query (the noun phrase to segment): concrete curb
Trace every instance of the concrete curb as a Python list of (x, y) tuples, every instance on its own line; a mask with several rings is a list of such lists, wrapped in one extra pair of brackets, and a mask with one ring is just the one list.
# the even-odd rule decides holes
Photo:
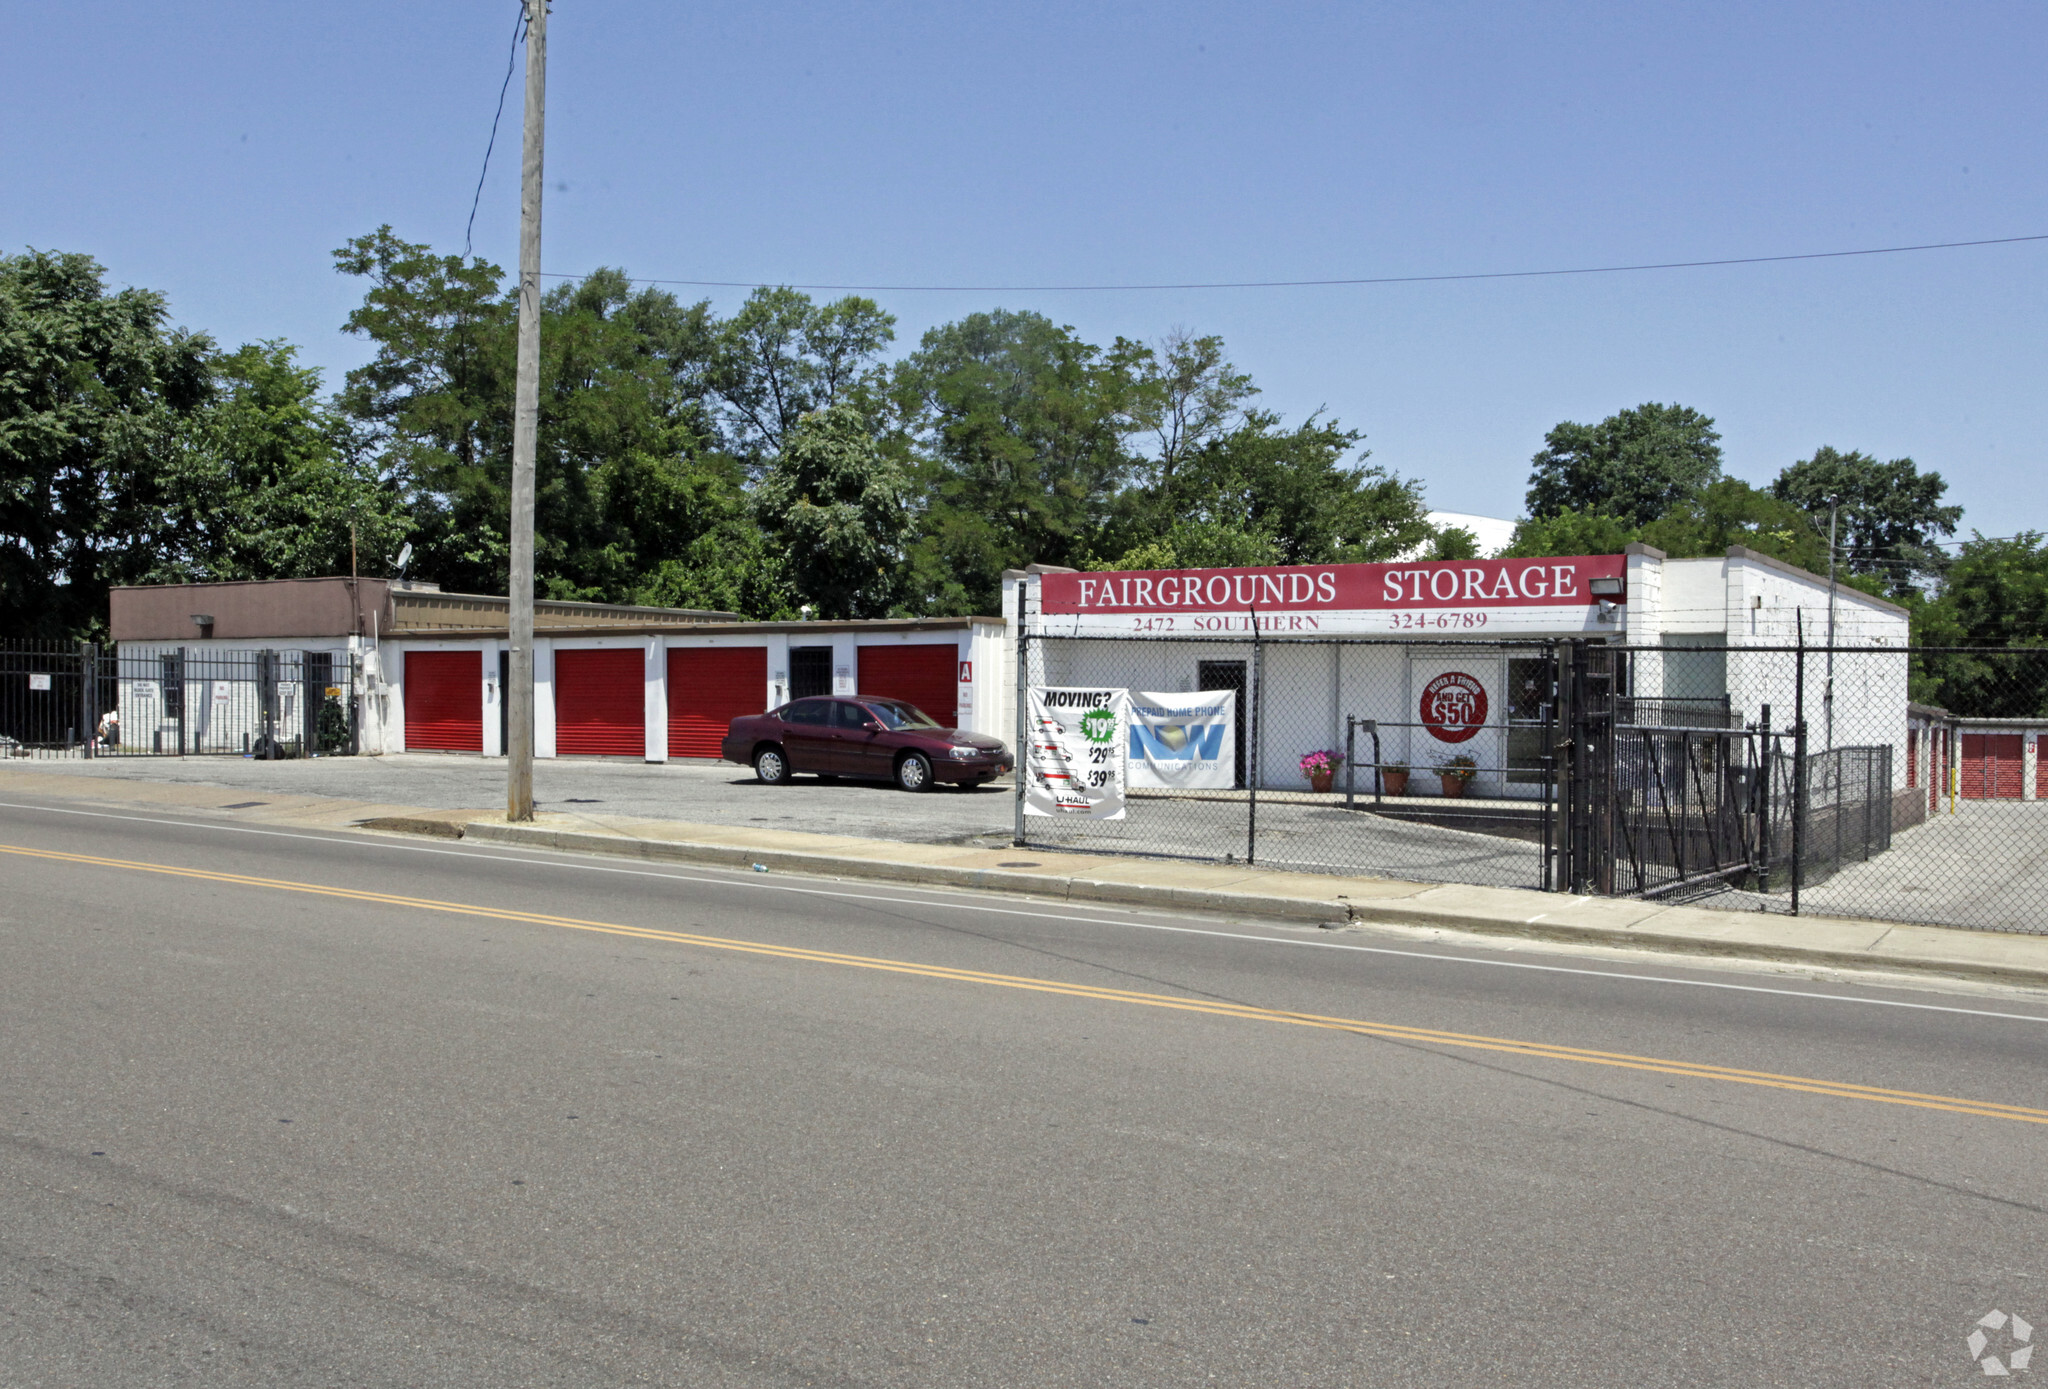
[(1289, 898), (1197, 888), (1180, 888), (824, 854), (678, 841), (637, 839), (611, 834), (499, 823), (468, 823), (462, 837), (476, 842), (602, 854), (648, 861), (740, 869), (759, 864), (773, 871), (929, 886), (1006, 892), (1069, 901), (1224, 913), (1241, 917), (1332, 927), (1356, 922), (1401, 925), (1577, 944), (1623, 946), (1710, 957), (1750, 959), (1800, 965), (1920, 973), (2031, 987), (2048, 987), (2048, 962), (2039, 968), (1935, 955), (1840, 949), (1645, 928), (1590, 925), (1554, 920), (1531, 921), (1404, 901)]
[(758, 863), (773, 870), (837, 877), (850, 877), (919, 885), (1004, 891), (1060, 899), (1133, 905), (1221, 910), (1315, 924), (1340, 924), (1350, 919), (1346, 902), (1283, 899), (1199, 889), (1180, 889), (928, 864), (915, 864), (842, 856), (673, 841), (642, 840), (607, 834), (489, 823), (465, 824), (463, 837), (469, 841), (601, 853), (644, 860), (746, 868)]

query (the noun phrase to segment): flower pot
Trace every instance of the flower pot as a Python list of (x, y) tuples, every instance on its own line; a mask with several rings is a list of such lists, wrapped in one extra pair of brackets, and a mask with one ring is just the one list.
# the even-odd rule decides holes
[(1442, 774), (1440, 778), (1442, 796), (1449, 798), (1459, 798), (1465, 796), (1468, 783), (1467, 779), (1456, 775)]
[(1332, 790), (1334, 778), (1334, 771), (1323, 771), (1309, 774), (1309, 779), (1312, 790), (1317, 793), (1326, 793)]
[(1401, 770), (1382, 770), (1381, 777), (1385, 795), (1393, 796), (1406, 796), (1410, 775), (1408, 769)]

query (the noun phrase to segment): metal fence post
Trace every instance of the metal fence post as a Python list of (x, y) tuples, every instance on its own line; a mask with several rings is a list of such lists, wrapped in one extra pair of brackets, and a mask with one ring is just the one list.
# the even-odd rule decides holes
[(1347, 810), (1355, 808), (1355, 737), (1357, 722), (1355, 717), (1346, 715), (1345, 755), (1346, 784), (1345, 791), (1345, 805)]
[(1259, 738), (1261, 723), (1260, 715), (1263, 697), (1263, 643), (1255, 606), (1249, 609), (1253, 640), (1253, 656), (1251, 667), (1250, 725), (1247, 742), (1249, 768), (1247, 779), (1248, 792), (1247, 865), (1256, 863), (1257, 817), (1260, 758)]
[(88, 759), (93, 758), (99, 720), (95, 684), (97, 647), (91, 642), (80, 642), (78, 655), (80, 684), (80, 727), (84, 730), (83, 756)]
[(1013, 774), (1013, 847), (1023, 847), (1025, 843), (1025, 782), (1029, 757), (1027, 737), (1028, 703), (1027, 668), (1029, 639), (1025, 584), (1021, 581), (1017, 585), (1018, 625), (1015, 646), (1016, 673), (1015, 688), (1015, 752)]
[(179, 694), (178, 737), (178, 756), (185, 757), (187, 749), (187, 733), (190, 715), (190, 694), (188, 674), (188, 647), (180, 646), (177, 650), (176, 675)]
[(1793, 761), (1792, 848), (1790, 911), (1795, 916), (1799, 914), (1800, 894), (1803, 883), (1803, 859), (1808, 800), (1806, 757), (1807, 753), (1807, 728), (1804, 703), (1805, 685), (1805, 650), (1803, 636), (1803, 615), (1796, 610), (1794, 757)]

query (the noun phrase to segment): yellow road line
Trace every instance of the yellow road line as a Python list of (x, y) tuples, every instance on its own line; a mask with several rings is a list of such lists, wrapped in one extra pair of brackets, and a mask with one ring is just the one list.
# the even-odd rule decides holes
[(1670, 1059), (1276, 1009), (1205, 999), (1143, 992), (628, 925), (365, 890), (0, 844), (0, 853), (255, 888), (316, 895), (369, 904), (478, 917), (825, 964), (1259, 1021), (1334, 1030), (1398, 1041), (1589, 1064), (2041, 1124), (2048, 1124), (2046, 1109)]

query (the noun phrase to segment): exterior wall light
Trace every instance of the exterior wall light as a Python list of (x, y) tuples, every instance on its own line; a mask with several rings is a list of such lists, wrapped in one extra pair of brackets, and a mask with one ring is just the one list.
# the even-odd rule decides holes
[(1603, 598), (1620, 598), (1624, 591), (1624, 580), (1620, 577), (1594, 577), (1589, 582), (1589, 591), (1593, 596)]

